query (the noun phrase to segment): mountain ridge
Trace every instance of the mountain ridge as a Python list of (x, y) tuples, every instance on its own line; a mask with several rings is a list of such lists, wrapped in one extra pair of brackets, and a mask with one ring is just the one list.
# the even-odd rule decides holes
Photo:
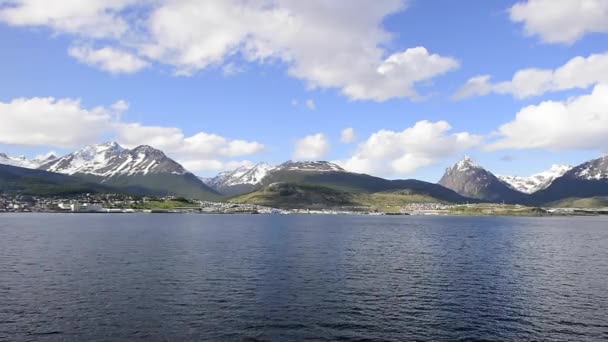
[(552, 184), (554, 180), (564, 175), (568, 171), (574, 167), (566, 164), (553, 164), (550, 169), (526, 177), (520, 176), (496, 175), (499, 179), (514, 189), (524, 193), (531, 194), (541, 190), (544, 190)]

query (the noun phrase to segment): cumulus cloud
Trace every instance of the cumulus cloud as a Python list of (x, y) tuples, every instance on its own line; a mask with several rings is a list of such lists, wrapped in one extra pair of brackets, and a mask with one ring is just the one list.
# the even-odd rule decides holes
[(608, 151), (608, 95), (608, 84), (601, 84), (596, 86), (590, 94), (571, 98), (565, 101), (546, 101), (536, 105), (527, 106), (518, 112), (514, 120), (501, 126), (496, 133), (497, 140), (487, 146), (487, 150), (514, 149), (532, 149), (536, 148), (554, 150), (579, 149), (600, 150), (604, 152)]
[(346, 128), (342, 130), (341, 135), (341, 142), (344, 143), (348, 144), (349, 143), (353, 143), (356, 139), (356, 134), (354, 128)]
[(294, 159), (299, 160), (316, 160), (321, 159), (326, 156), (329, 150), (330, 146), (329, 141), (325, 134), (320, 133), (316, 133), (318, 134), (309, 135), (301, 139), (296, 142), (296, 146), (294, 154)]
[(367, 140), (360, 144), (353, 156), (346, 160), (339, 161), (339, 164), (349, 171), (362, 173), (399, 176), (411, 174), (420, 168), (431, 165), (442, 159), (449, 157), (481, 144), (482, 137), (465, 132), (449, 133), (452, 128), (446, 121), (431, 122), (426, 120), (418, 122), (413, 126), (401, 131), (381, 130), (371, 135)]
[(69, 33), (92, 38), (117, 38), (124, 34), (129, 28), (129, 24), (120, 14), (127, 6), (135, 4), (137, 0), (99, 0), (73, 1), (59, 0), (55, 1), (41, 0), (0, 0), (0, 20), (12, 26), (42, 26), (47, 27), (58, 33)]
[[(290, 75), (305, 82), (309, 88), (335, 88), (351, 99), (382, 101), (393, 98), (421, 98), (415, 88), (417, 83), (429, 80), (457, 68), (459, 64), (454, 58), (431, 53), (424, 46), (390, 51), (385, 48), (391, 41), (392, 35), (383, 28), (382, 24), (386, 16), (405, 9), (405, 0), (356, 1), (344, 2), (313, 0), (308, 1), (278, 0), (243, 1), (239, 0), (183, 0), (179, 1), (165, 0), (94, 0), (88, 1), (4, 0), (0, 8), (0, 21), (16, 26), (46, 26), (57, 32), (72, 34), (95, 42), (112, 43), (107, 50), (71, 51), (89, 64), (109, 71), (116, 70), (133, 72), (146, 66), (135, 61), (149, 60), (173, 66), (177, 75), (188, 75), (211, 66), (223, 66), (223, 70), (234, 70), (226, 60), (237, 54), (249, 62), (279, 61), (285, 65)], [(112, 52), (120, 54), (121, 64), (131, 65), (125, 69), (109, 62), (115, 58), (106, 57)], [(134, 20), (132, 6), (141, 17)], [(135, 51), (131, 56), (124, 55), (124, 50)]]
[(7, 103), (0, 102), (0, 143), (15, 145), (39, 145), (72, 148), (97, 143), (104, 139), (111, 138), (128, 147), (146, 144), (162, 150), (170, 156), (196, 168), (189, 169), (193, 171), (215, 167), (219, 169), (237, 163), (244, 163), (232, 159), (259, 153), (264, 149), (264, 145), (258, 142), (227, 138), (216, 134), (201, 132), (188, 136), (180, 129), (175, 127), (149, 126), (138, 123), (122, 121), (118, 115), (128, 109), (128, 102), (121, 100), (107, 107), (100, 106), (90, 109), (84, 108), (79, 100), (49, 98), (19, 98)]
[(531, 35), (538, 35), (545, 43), (561, 43), (570, 44), (582, 38), (586, 33), (608, 33), (608, 2), (604, 0), (528, 0), (516, 4), (510, 8), (511, 21), (523, 23), (526, 34)]
[(201, 172), (210, 171), (220, 171), (233, 170), (243, 166), (250, 167), (254, 166), (256, 164), (253, 162), (248, 160), (238, 161), (223, 161), (214, 159), (206, 160), (200, 159), (195, 160), (178, 160), (178, 162), (188, 170), (193, 171)]
[(564, 65), (556, 69), (540, 69), (530, 68), (517, 71), (510, 81), (491, 83), (491, 75), (482, 75), (471, 78), (457, 92), (454, 96), (455, 99), (462, 99), (474, 96), (482, 96), (490, 93), (505, 94), (511, 94), (518, 99), (542, 95), (548, 92), (553, 92), (571, 89), (584, 89), (602, 82), (608, 82), (608, 53), (594, 54), (587, 57), (578, 56), (571, 59)]
[(69, 55), (73, 57), (83, 64), (96, 67), (102, 70), (115, 74), (129, 74), (137, 72), (149, 66), (149, 63), (133, 54), (113, 47), (106, 47), (95, 49), (88, 46), (73, 46), (68, 51)]
[[(145, 144), (162, 150), (169, 155), (183, 163), (185, 167), (192, 171), (203, 171), (212, 169), (216, 170), (223, 169), (227, 162), (226, 159), (246, 156), (256, 154), (264, 150), (265, 146), (259, 142), (231, 139), (215, 134), (200, 132), (190, 136), (185, 135), (181, 129), (174, 127), (148, 126), (137, 123), (120, 123), (114, 125), (115, 129), (116, 139), (122, 144), (129, 147)], [(228, 161), (233, 163), (236, 161)]]
[(97, 142), (102, 136), (110, 130), (109, 126), (113, 119), (111, 110), (101, 107), (90, 109), (83, 108), (79, 100), (69, 99), (57, 99), (50, 97), (44, 98), (19, 98), (6, 103), (0, 102), (0, 143), (20, 145), (47, 145), (61, 147), (70, 147)]

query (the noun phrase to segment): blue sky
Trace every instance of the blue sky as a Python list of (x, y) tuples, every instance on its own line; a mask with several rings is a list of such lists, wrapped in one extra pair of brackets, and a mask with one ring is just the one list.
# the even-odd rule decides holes
[[(114, 139), (127, 146), (149, 144), (161, 149), (199, 175), (212, 175), (224, 169), (261, 161), (279, 163), (292, 158), (334, 160), (348, 169), (393, 178), (416, 178), (436, 182), (446, 167), (467, 154), (495, 173), (525, 175), (545, 170), (555, 163), (577, 164), (607, 152), (608, 104), (602, 99), (608, 79), (608, 24), (608, 0), (587, 1), (586, 7), (576, 0), (481, 1), (411, 0), (341, 2), (313, 1), (306, 4), (287, 0), (231, 1), (181, 1), (93, 0), (86, 8), (59, 0), (51, 10), (49, 2), (28, 0), (0, 0), (0, 38), (4, 47), (0, 52), (0, 121), (0, 151), (32, 157), (52, 150), (64, 154), (91, 143)], [(529, 90), (533, 81), (510, 82), (516, 72), (531, 68), (556, 70), (577, 56), (586, 61), (572, 64), (570, 73), (541, 74), (548, 79)], [(481, 75), (492, 76), (465, 95), (455, 98), (468, 80)], [(357, 138), (341, 142), (341, 131), (352, 127)], [(516, 119), (516, 114), (528, 107), (526, 119)], [(499, 131), (505, 123), (511, 123), (511, 129)], [(112, 106), (119, 100), (129, 106)]]

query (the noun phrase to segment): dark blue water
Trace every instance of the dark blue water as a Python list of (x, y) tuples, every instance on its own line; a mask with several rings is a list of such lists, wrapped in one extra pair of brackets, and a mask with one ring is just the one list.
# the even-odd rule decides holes
[(497, 218), (311, 216), (268, 216), (4, 214), (0, 216), (0, 340), (20, 341), (161, 340), (416, 340), (593, 341), (608, 340), (608, 220), (604, 218)]

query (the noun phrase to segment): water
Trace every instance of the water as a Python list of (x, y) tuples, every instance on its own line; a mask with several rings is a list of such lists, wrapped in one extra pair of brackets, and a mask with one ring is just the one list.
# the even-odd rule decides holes
[(155, 340), (416, 340), (595, 341), (608, 339), (608, 220), (604, 218), (503, 218), (306, 216), (119, 215), (1, 214), (0, 219), (0, 340), (20, 341)]

